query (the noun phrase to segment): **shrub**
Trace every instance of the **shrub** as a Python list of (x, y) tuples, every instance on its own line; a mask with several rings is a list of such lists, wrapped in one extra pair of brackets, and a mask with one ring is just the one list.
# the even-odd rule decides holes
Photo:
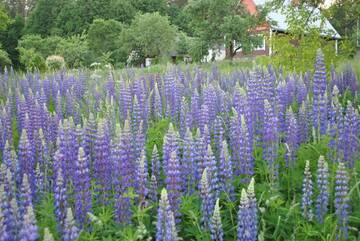
[(20, 56), (20, 63), (25, 66), (25, 68), (29, 71), (34, 71), (39, 70), (40, 72), (44, 72), (46, 69), (45, 59), (33, 48), (29, 49), (21, 48), (19, 48)]
[(81, 35), (76, 35), (65, 39), (62, 39), (57, 46), (56, 50), (56, 54), (63, 56), (66, 60), (68, 67), (73, 68), (78, 68), (82, 66), (86, 66), (93, 62), (90, 54), (89, 53), (88, 41), (87, 41), (85, 36)]
[(7, 52), (1, 49), (1, 44), (0, 47), (0, 70), (1, 70), (6, 66), (11, 65), (11, 61)]
[(59, 70), (65, 67), (65, 61), (63, 57), (58, 55), (51, 55), (46, 58), (46, 65), (49, 70), (53, 70), (54, 71)]

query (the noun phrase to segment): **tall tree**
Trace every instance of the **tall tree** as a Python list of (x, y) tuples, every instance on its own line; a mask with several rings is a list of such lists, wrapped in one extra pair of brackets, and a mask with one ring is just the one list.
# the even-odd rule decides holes
[(8, 26), (5, 30), (1, 31), (0, 32), (0, 41), (3, 45), (3, 49), (7, 52), (12, 63), (15, 67), (19, 67), (19, 53), (17, 49), (16, 48), (18, 44), (18, 40), (21, 38), (24, 25), (24, 20), (21, 16), (17, 16)]
[(157, 57), (165, 54), (170, 51), (175, 40), (176, 36), (176, 30), (170, 23), (167, 17), (162, 16), (157, 12), (155, 13), (150, 13), (140, 14), (136, 16), (127, 32), (128, 38), (127, 40), (130, 45), (130, 53), (132, 49), (133, 50), (140, 52), (146, 57)]
[(190, 26), (195, 36), (202, 40), (202, 42), (206, 44), (208, 48), (213, 48), (225, 44), (227, 51), (227, 56), (231, 60), (238, 50), (248, 51), (260, 44), (260, 39), (251, 30), (255, 28), (263, 19), (263, 14), (254, 15), (250, 15), (239, 0), (193, 0), (184, 8), (190, 19)]
[(14, 18), (18, 15), (19, 15), (25, 19), (26, 18), (27, 18), (30, 12), (34, 7), (37, 1), (38, 0), (0, 0), (6, 7), (9, 12), (10, 16)]
[(338, 32), (339, 32), (341, 36), (349, 38), (354, 44), (360, 45), (360, 2), (357, 0), (337, 0), (326, 12), (327, 15), (330, 21)]
[(46, 36), (50, 35), (54, 25), (56, 17), (61, 5), (62, 1), (63, 0), (38, 0), (38, 1), (34, 9), (31, 13), (26, 23), (25, 32), (28, 33), (35, 34), (39, 34), (42, 36)]

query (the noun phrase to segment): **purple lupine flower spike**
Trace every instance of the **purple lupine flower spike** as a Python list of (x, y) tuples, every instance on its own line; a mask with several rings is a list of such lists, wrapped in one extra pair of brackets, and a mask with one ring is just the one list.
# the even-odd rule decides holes
[(156, 179), (158, 183), (160, 179), (160, 167), (161, 169), (160, 163), (158, 150), (156, 144), (155, 144), (153, 148), (151, 160), (151, 173)]
[(277, 157), (278, 145), (278, 120), (273, 108), (270, 104), (268, 100), (264, 100), (264, 119), (263, 142), (263, 156), (266, 161), (267, 161), (269, 170), (271, 174), (271, 178), (274, 179), (277, 177), (278, 168), (276, 163), (275, 162)]
[(175, 219), (169, 203), (168, 194), (165, 188), (163, 188), (161, 193), (161, 197), (159, 203), (158, 213), (157, 215), (156, 236), (156, 241), (178, 241), (179, 239), (176, 228)]
[(210, 147), (210, 143), (207, 147), (207, 151), (205, 155), (205, 167), (206, 165), (209, 181), (209, 183), (213, 192), (214, 198), (214, 203), (219, 196), (220, 191), (218, 173), (218, 169), (217, 167), (215, 158), (213, 154), (211, 146)]
[(337, 172), (336, 170), (335, 187), (335, 197), (334, 201), (335, 211), (337, 218), (338, 225), (337, 226), (337, 240), (346, 240), (348, 237), (348, 226), (350, 210), (350, 201), (349, 184), (350, 180), (349, 175), (343, 162), (339, 162)]
[(54, 197), (55, 215), (57, 222), (58, 226), (57, 227), (59, 232), (62, 233), (64, 229), (64, 224), (66, 216), (67, 199), (66, 192), (67, 192), (66, 188), (66, 184), (63, 177), (62, 170), (63, 169), (59, 168), (56, 175), (56, 178), (54, 186)]
[(21, 186), (21, 191), (19, 196), (20, 200), (19, 205), (20, 216), (24, 215), (28, 206), (32, 205), (31, 187), (30, 187), (28, 175), (24, 174), (23, 178), (23, 182)]
[(66, 216), (64, 224), (64, 228), (62, 238), (63, 241), (74, 241), (78, 239), (80, 233), (78, 228), (76, 227), (75, 222), (71, 208), (67, 208), (66, 212)]
[(319, 193), (316, 200), (316, 208), (317, 220), (321, 223), (325, 222), (324, 221), (324, 217), (326, 214), (328, 210), (329, 198), (329, 174), (328, 165), (323, 156), (320, 156), (318, 161), (317, 174), (317, 185), (319, 192)]
[(171, 152), (171, 153), (168, 165), (168, 169), (166, 177), (166, 187), (168, 191), (169, 197), (169, 202), (170, 204), (176, 220), (178, 223), (180, 220), (180, 213), (179, 208), (181, 200), (181, 191), (182, 185), (181, 187), (182, 182), (181, 177), (181, 171), (180, 162), (175, 151)]
[(203, 172), (200, 184), (201, 207), (202, 211), (202, 222), (204, 226), (205, 229), (209, 229), (211, 215), (213, 210), (214, 202), (213, 191), (212, 193), (211, 187), (209, 182), (209, 178), (207, 170), (207, 168), (205, 168)]
[(195, 156), (194, 149), (195, 149), (194, 142), (192, 136), (192, 134), (189, 128), (187, 128), (185, 136), (183, 142), (183, 151), (182, 164), (184, 168), (182, 168), (183, 184), (183, 191), (184, 189), (186, 193), (192, 193), (194, 189), (195, 179), (194, 180), (195, 174), (195, 164), (194, 160)]
[(130, 128), (130, 120), (125, 120), (123, 129), (121, 133), (120, 143), (120, 157), (119, 170), (117, 170), (121, 178), (121, 180), (119, 184), (119, 188), (116, 194), (115, 199), (115, 213), (116, 221), (122, 223), (130, 223), (131, 217), (131, 203), (130, 197), (125, 196), (129, 190), (129, 188), (134, 187), (134, 180), (135, 176), (136, 164), (133, 157), (132, 144), (132, 138)]
[(226, 141), (227, 140), (223, 140), (222, 145), (220, 150), (219, 165), (219, 181), (222, 186), (222, 190), (223, 190), (229, 195), (231, 200), (234, 198), (234, 194), (233, 179), (233, 169), (232, 162), (230, 156), (228, 152), (228, 145)]
[(98, 200), (100, 204), (106, 204), (109, 200), (108, 201), (109, 194), (109, 190), (111, 187), (111, 173), (110, 150), (110, 142), (108, 133), (108, 129), (104, 120), (100, 120), (98, 127), (97, 136), (95, 142), (95, 152), (94, 171), (94, 175), (95, 175), (98, 188)]
[(155, 175), (151, 175), (150, 183), (149, 188), (149, 196), (150, 200), (154, 203), (157, 202), (158, 198), (157, 190), (158, 188), (158, 183), (156, 178)]
[(250, 201), (247, 193), (244, 188), (243, 190), (242, 188), (240, 203), (238, 214), (238, 216), (237, 241), (253, 241), (257, 240), (257, 235), (254, 236), (253, 224), (256, 217), (257, 219), (256, 214), (254, 214), (250, 207)]
[[(0, 200), (1, 204), (0, 203), (0, 208), (2, 208), (2, 211), (5, 219), (4, 220), (5, 223), (7, 228), (7, 233), (11, 234), (10, 235), (10, 239), (7, 241), (11, 241), (16, 240), (17, 231), (19, 225), (18, 224), (18, 204), (16, 198), (15, 188), (15, 184), (14, 179), (12, 173), (9, 169), (5, 169), (6, 173), (4, 173), (5, 177), (4, 178), (4, 192), (2, 192), (2, 196)], [(30, 197), (30, 189), (25, 192), (27, 193), (26, 197)], [(20, 198), (22, 197), (20, 194)], [(20, 203), (24, 204), (24, 202)]]
[(169, 162), (170, 160), (171, 153), (174, 151), (177, 152), (178, 150), (178, 135), (174, 128), (173, 124), (171, 122), (169, 125), (169, 128), (164, 138), (163, 151), (163, 166), (164, 174), (167, 175)]
[(250, 182), (247, 189), (247, 193), (249, 201), (249, 208), (251, 216), (252, 217), (249, 223), (249, 226), (252, 233), (251, 232), (251, 237), (255, 237), (255, 241), (258, 234), (258, 207), (255, 192), (255, 179), (253, 178), (251, 178)]
[(302, 188), (302, 203), (301, 201), (302, 214), (305, 219), (309, 221), (311, 221), (313, 217), (312, 202), (313, 191), (312, 176), (310, 169), (310, 163), (307, 159), (304, 172), (304, 176)]
[(223, 237), (224, 235), (222, 225), (221, 216), (220, 212), (219, 199), (217, 199), (215, 205), (213, 213), (211, 220), (210, 227), (211, 236), (211, 240), (216, 241), (223, 241)]
[(137, 191), (136, 189), (139, 199), (139, 203), (146, 206), (145, 199), (148, 193), (147, 183), (148, 175), (147, 162), (145, 152), (145, 150), (143, 150), (140, 155), (140, 157), (138, 161), (137, 166), (136, 172), (137, 176), (136, 180), (137, 182)]
[(78, 158), (76, 164), (76, 169), (75, 173), (76, 177), (74, 180), (75, 196), (75, 215), (80, 225), (87, 224), (87, 218), (86, 216), (88, 212), (90, 212), (92, 204), (91, 192), (90, 187), (91, 189), (91, 179), (90, 175), (89, 166), (88, 155), (87, 157), (84, 150), (81, 146), (78, 151)]
[(44, 237), (43, 241), (54, 241), (54, 238), (49, 229), (49, 228), (46, 227), (44, 230)]
[(6, 241), (10, 241), (15, 239), (12, 239), (13, 233), (11, 232), (13, 232), (8, 225), (6, 213), (9, 206), (9, 205), (4, 188), (4, 184), (0, 184), (0, 240)]
[(19, 240), (22, 241), (33, 241), (37, 240), (39, 236), (38, 232), (38, 228), (36, 224), (36, 221), (34, 211), (32, 205), (28, 205), (26, 210), (25, 214), (24, 214), (19, 233)]

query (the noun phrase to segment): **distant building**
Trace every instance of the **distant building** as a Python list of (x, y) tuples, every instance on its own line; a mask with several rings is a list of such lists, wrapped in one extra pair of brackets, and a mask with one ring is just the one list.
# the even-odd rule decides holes
[[(234, 57), (235, 58), (261, 56), (270, 56), (273, 52), (268, 42), (269, 41), (270, 43), (272, 35), (280, 33), (285, 34), (288, 32), (288, 26), (285, 14), (280, 11), (282, 10), (276, 10), (274, 9), (269, 12), (266, 18), (266, 22), (257, 27), (253, 32), (258, 35), (262, 37), (262, 41), (261, 45), (254, 49), (252, 52), (245, 55), (240, 48), (236, 53)], [(338, 40), (342, 38), (339, 34), (327, 19), (323, 17), (319, 9), (309, 7), (313, 15), (317, 20), (311, 23), (314, 27), (321, 28), (322, 32), (321, 33), (322, 36), (328, 38), (334, 42), (334, 51), (338, 51)], [(242, 3), (246, 8), (250, 14), (256, 14), (258, 10), (257, 8), (265, 5), (268, 0), (241, 0)], [(220, 60), (225, 59), (226, 54), (226, 50), (225, 46), (219, 46), (209, 51), (209, 55), (205, 57), (207, 61), (216, 60)], [(292, 1), (286, 0), (287, 4), (292, 4)], [(324, 21), (320, 20), (320, 16), (322, 20)], [(236, 47), (236, 42), (234, 44)]]

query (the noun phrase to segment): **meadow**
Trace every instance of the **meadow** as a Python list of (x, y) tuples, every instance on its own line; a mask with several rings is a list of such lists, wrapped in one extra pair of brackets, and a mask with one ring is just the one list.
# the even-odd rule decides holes
[(360, 150), (359, 79), (357, 61), (326, 69), (322, 52), (318, 49), (313, 69), (301, 74), (288, 72), (271, 66), (261, 66), (254, 63), (221, 63), (209, 65), (154, 66), (148, 69), (130, 69), (101, 71), (85, 70), (64, 70), (43, 74), (37, 72), (24, 74), (8, 69), (0, 75), (0, 241), (72, 240), (154, 240), (158, 241), (195, 240), (241, 241), (290, 240), (324, 241), (341, 240), (360, 240)]

